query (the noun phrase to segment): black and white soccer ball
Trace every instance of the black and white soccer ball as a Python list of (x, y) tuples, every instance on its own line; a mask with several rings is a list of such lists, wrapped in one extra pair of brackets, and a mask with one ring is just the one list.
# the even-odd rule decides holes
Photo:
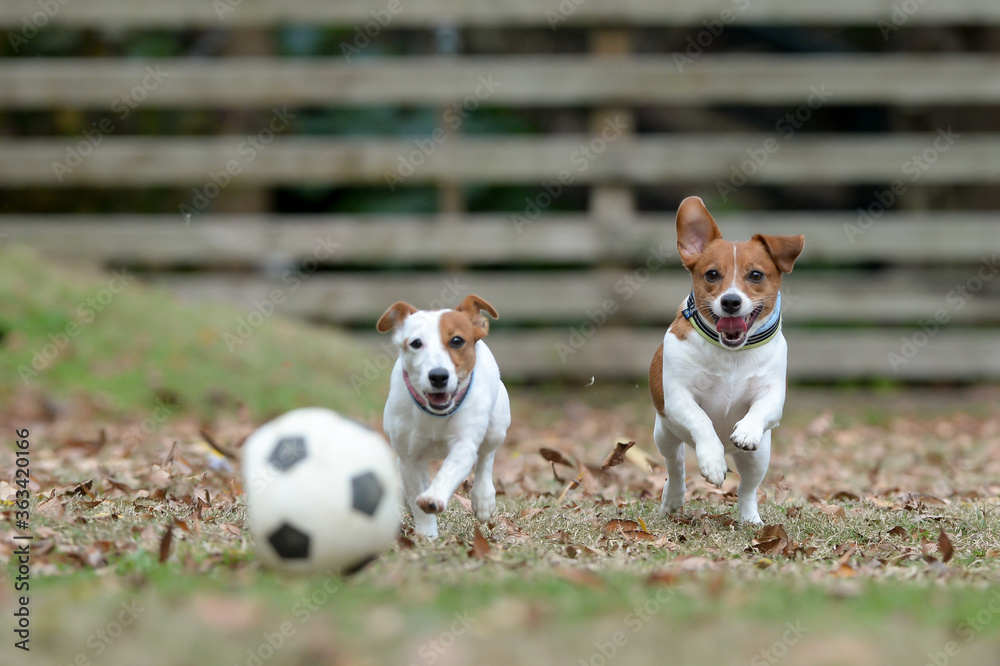
[(325, 408), (305, 408), (291, 411), (261, 426), (246, 441), (243, 448), (244, 493), (250, 530), (259, 559), (267, 566), (296, 571), (356, 571), (393, 545), (399, 531), (401, 494), (394, 452), (380, 434)]

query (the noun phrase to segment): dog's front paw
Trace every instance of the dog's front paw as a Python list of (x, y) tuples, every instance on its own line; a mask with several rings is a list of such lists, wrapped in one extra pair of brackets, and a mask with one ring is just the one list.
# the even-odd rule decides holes
[(718, 454), (708, 455), (698, 455), (699, 470), (704, 478), (717, 487), (721, 487), (726, 475), (728, 468), (724, 455), (720, 451)]
[(426, 513), (433, 514), (437, 514), (444, 511), (446, 504), (445, 502), (426, 494), (417, 496), (416, 503), (419, 508)]
[(759, 443), (763, 436), (763, 430), (754, 424), (749, 423), (744, 419), (737, 423), (730, 439), (733, 444), (738, 448), (745, 451), (754, 451), (758, 448)]
[(741, 521), (749, 524), (755, 527), (761, 526), (764, 524), (758, 513), (748, 517), (741, 516)]
[(682, 509), (684, 505), (684, 491), (683, 486), (679, 492), (670, 488), (669, 484), (664, 490), (659, 511), (660, 518), (676, 512)]
[(426, 515), (419, 519), (415, 517), (414, 524), (415, 532), (420, 536), (429, 539), (438, 539), (438, 529), (436, 517), (433, 515)]
[(473, 511), (478, 521), (484, 523), (488, 522), (494, 513), (497, 506), (495, 494), (479, 496), (474, 492), (471, 499)]

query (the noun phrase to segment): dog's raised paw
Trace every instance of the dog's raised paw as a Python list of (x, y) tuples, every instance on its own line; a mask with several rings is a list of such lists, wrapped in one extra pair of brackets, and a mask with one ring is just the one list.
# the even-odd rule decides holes
[(741, 420), (736, 426), (731, 436), (730, 441), (738, 448), (745, 451), (756, 451), (760, 441), (763, 436), (763, 432), (758, 429), (745, 426)]
[(416, 500), (417, 506), (426, 513), (435, 514), (443, 512), (445, 508), (445, 503), (437, 499), (427, 495), (421, 495)]

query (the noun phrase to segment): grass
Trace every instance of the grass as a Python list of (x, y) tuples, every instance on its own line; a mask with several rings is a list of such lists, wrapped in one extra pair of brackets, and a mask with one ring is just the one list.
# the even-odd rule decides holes
[(355, 391), (347, 378), (358, 371), (359, 349), (343, 334), (274, 317), (255, 328), (245, 340), (238, 334), (239, 319), (247, 320), (252, 310), (240, 310), (229, 306), (180, 304), (164, 290), (142, 286), (127, 270), (121, 278), (56, 266), (30, 251), (14, 247), (0, 254), (0, 331), (5, 352), (0, 356), (0, 398), (8, 401), (28, 388), (56, 401), (84, 395), (104, 409), (122, 412), (151, 411), (161, 400), (206, 417), (242, 405), (257, 419), (309, 404), (379, 408), (379, 398), (373, 386)]
[[(650, 452), (651, 409), (643, 389), (513, 391), (515, 420), (497, 465), (500, 509), (486, 532), (490, 551), (470, 557), (476, 522), (457, 499), (441, 517), (442, 540), (402, 542), (354, 577), (288, 577), (260, 569), (246, 533), (237, 475), (221, 466), (198, 432), (205, 427), (230, 448), (269, 415), (305, 404), (330, 405), (374, 424), (386, 386), (377, 381), (356, 397), (347, 377), (361, 365), (348, 338), (272, 317), (233, 355), (220, 338), (245, 311), (180, 305), (162, 291), (130, 284), (26, 387), (15, 372), (54, 331), (64, 331), (79, 305), (107, 286), (107, 276), (56, 269), (28, 253), (7, 251), (0, 263), (0, 325), (3, 335), (0, 417), (6, 430), (30, 425), (32, 432), (32, 660), (48, 664), (409, 664), (612, 663), (990, 664), (1000, 647), (1000, 535), (996, 497), (1000, 489), (1000, 415), (995, 388), (949, 393), (893, 388), (830, 391), (793, 387), (767, 479), (761, 513), (767, 523), (783, 525), (787, 541), (765, 540), (750, 526), (734, 524), (733, 474), (719, 492), (689, 472), (689, 503), (684, 514), (669, 520), (655, 515), (663, 471), (629, 462), (604, 474), (593, 470), (620, 433)], [(129, 438), (165, 395), (175, 412), (152, 432)], [(537, 452), (543, 446), (560, 450), (573, 464), (552, 468)], [(607, 529), (610, 520), (630, 520), (645, 526), (649, 536)], [(0, 560), (10, 560), (10, 512), (0, 530)], [(12, 576), (0, 583), (0, 606), (14, 606)], [(580, 472), (585, 482), (558, 501), (567, 481)], [(4, 481), (12, 475), (13, 455), (0, 453)], [(173, 522), (172, 540), (159, 562), (167, 525)], [(943, 531), (954, 550), (947, 562), (940, 540)], [(10, 612), (0, 624), (10, 644)], [(0, 480), (0, 501), (13, 489)]]

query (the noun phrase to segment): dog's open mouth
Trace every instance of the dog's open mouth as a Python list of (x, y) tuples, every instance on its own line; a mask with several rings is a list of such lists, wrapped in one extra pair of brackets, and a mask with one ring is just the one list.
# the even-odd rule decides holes
[(747, 317), (728, 317), (716, 318), (716, 329), (724, 346), (731, 348), (737, 348), (743, 345), (747, 338), (749, 329), (752, 327), (762, 310), (762, 306), (758, 306)]
[(446, 411), (452, 404), (455, 396), (451, 393), (441, 392), (430, 392), (423, 394), (429, 407), (437, 411)]

